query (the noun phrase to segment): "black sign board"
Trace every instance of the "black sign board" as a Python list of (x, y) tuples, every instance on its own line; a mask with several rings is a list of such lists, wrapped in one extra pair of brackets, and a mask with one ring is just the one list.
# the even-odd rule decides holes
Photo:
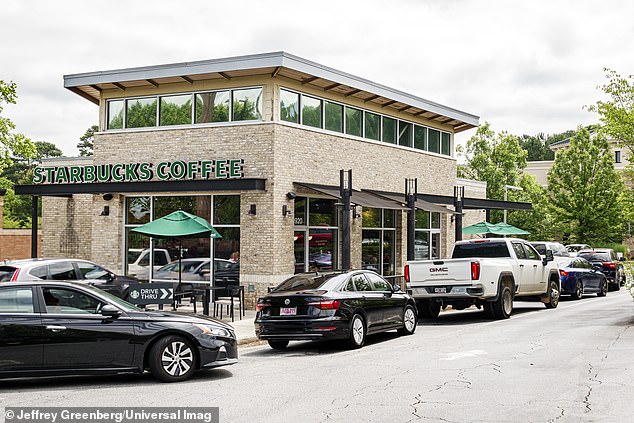
[(141, 284), (131, 284), (129, 290), (129, 301), (136, 305), (163, 304), (172, 304), (174, 293), (174, 285), (170, 283), (145, 283)]

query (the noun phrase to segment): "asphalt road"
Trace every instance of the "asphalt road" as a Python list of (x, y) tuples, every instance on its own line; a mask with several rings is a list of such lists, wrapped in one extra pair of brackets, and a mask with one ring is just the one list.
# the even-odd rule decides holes
[(634, 302), (624, 290), (600, 299), (593, 295), (578, 301), (562, 301), (556, 310), (548, 310), (540, 303), (515, 303), (515, 311), (508, 321), (489, 321), (477, 310), (442, 313), (436, 321), (420, 323), (414, 336), (400, 337), (393, 333), (370, 337), (362, 350), (347, 351), (331, 344), (291, 343), (287, 352), (280, 353), (263, 346), (243, 348), (238, 365), (197, 374), (192, 380), (177, 384), (158, 383), (149, 375), (135, 375), (0, 381), (0, 406), (219, 406), (221, 422), (402, 422), (419, 421), (468, 422), (634, 422)]

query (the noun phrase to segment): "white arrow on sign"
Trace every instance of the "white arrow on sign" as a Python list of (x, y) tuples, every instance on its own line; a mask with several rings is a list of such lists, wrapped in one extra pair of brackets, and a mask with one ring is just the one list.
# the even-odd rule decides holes
[(161, 288), (162, 294), (161, 298), (160, 299), (162, 300), (170, 297), (172, 293), (172, 291), (167, 289)]

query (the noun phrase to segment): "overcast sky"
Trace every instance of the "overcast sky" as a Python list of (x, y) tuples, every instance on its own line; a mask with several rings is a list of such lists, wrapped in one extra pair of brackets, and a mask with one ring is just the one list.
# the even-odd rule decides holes
[[(605, 82), (604, 66), (626, 75), (634, 73), (634, 1), (605, 0), (599, 1), (418, 0), (326, 0), (314, 1), (290, 0), (195, 1), (139, 0), (76, 0), (2, 0), (0, 7), (0, 79), (18, 83), (18, 105), (6, 107), (3, 115), (11, 118), (22, 133), (36, 141), (52, 141), (67, 155), (77, 155), (76, 142), (89, 126), (99, 123), (97, 106), (63, 88), (63, 75), (67, 74), (216, 58), (284, 50), (293, 54), (481, 117), (480, 122), (490, 121), (494, 130), (517, 134), (556, 133), (597, 121), (596, 116), (582, 109), (602, 96), (597, 86)], [(473, 129), (456, 137), (461, 142), (476, 133)]]

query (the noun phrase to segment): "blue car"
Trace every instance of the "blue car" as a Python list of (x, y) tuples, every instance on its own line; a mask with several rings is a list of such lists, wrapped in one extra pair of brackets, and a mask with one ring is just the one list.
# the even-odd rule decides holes
[(608, 289), (608, 282), (606, 276), (601, 272), (596, 270), (591, 263), (580, 257), (559, 261), (559, 269), (562, 294), (569, 294), (572, 298), (577, 300), (581, 298), (583, 294), (591, 293), (595, 293), (600, 297), (606, 296)]

